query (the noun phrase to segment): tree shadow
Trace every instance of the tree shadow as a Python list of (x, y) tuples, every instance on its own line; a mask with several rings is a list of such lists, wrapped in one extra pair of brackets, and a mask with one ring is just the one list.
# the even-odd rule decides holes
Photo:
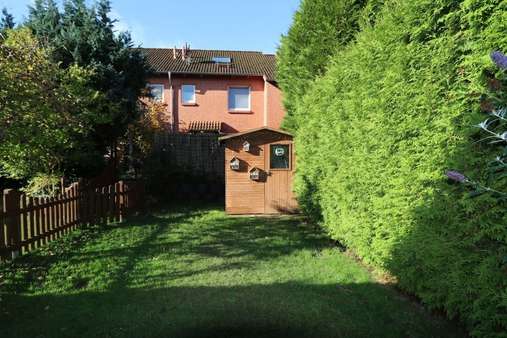
[[(259, 337), (435, 337), (464, 336), (463, 332), (443, 320), (437, 320), (408, 302), (390, 289), (376, 283), (336, 284), (315, 284), (310, 282), (260, 283), (240, 285), (206, 285), (206, 274), (240, 272), (305, 249), (316, 255), (334, 245), (324, 234), (298, 217), (227, 217), (213, 206), (177, 206), (160, 212), (132, 219), (125, 223), (109, 225), (95, 230), (86, 243), (65, 246), (47, 263), (42, 253), (21, 258), (28, 264), (48, 270), (54, 267), (63, 270), (54, 274), (50, 290), (45, 290), (43, 283), (48, 276), (43, 275), (38, 288), (22, 272), (16, 276), (16, 262), (10, 267), (15, 276), (2, 285), (2, 299), (0, 303), (0, 337), (42, 336), (47, 337)], [(158, 256), (168, 265), (158, 266)]]
[[(128, 286), (134, 281), (142, 280), (145, 286), (157, 285), (161, 281), (168, 281), (215, 271), (222, 271), (234, 268), (238, 269), (251, 267), (263, 261), (267, 261), (307, 248), (318, 251), (333, 244), (312, 226), (302, 223), (300, 218), (292, 217), (265, 218), (259, 217), (202, 217), (217, 209), (211, 205), (204, 205), (197, 207), (187, 205), (170, 207), (153, 214), (131, 218), (126, 223), (103, 225), (90, 227), (64, 237), (9, 264), (0, 266), (4, 292), (23, 293), (35, 285), (42, 286), (51, 267), (57, 265), (74, 266), (99, 265), (104, 264), (111, 265), (108, 271), (107, 288), (114, 289)], [(179, 269), (172, 267), (156, 274), (135, 267), (138, 262), (152, 258), (167, 253), (180, 261), (185, 260), (188, 265)], [(61, 287), (69, 289), (79, 286), (83, 287), (94, 281), (95, 275), (75, 276), (76, 282), (66, 284), (62, 282)], [(228, 259), (222, 263), (205, 268), (193, 269), (189, 267), (194, 262), (207, 259)], [(125, 228), (129, 228), (128, 237), (116, 237)]]
[[(423, 312), (416, 311), (403, 299), (385, 300), (393, 297), (392, 291), (380, 285), (371, 283), (337, 285), (318, 285), (291, 282), (278, 284), (235, 286), (183, 286), (154, 289), (136, 289), (124, 288), (101, 292), (84, 292), (72, 294), (17, 296), (9, 306), (9, 312), (2, 314), (1, 327), (2, 337), (22, 337), (33, 336), (56, 337), (205, 337), (406, 337), (454, 337), (463, 336), (462, 332), (456, 330), (443, 321), (436, 321)], [(39, 314), (30, 320), (21, 314), (27, 311)]]

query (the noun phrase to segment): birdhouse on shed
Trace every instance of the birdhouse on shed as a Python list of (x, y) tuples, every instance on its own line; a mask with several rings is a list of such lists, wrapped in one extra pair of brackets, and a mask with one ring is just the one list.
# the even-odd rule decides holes
[(243, 151), (248, 152), (250, 152), (251, 146), (250, 142), (246, 141), (244, 141), (243, 144)]
[(255, 167), (249, 171), (250, 177), (251, 180), (255, 181), (259, 181), (261, 176), (261, 172), (259, 168)]
[[(292, 135), (284, 131), (264, 127), (238, 133), (226, 135), (220, 138), (220, 142), (225, 146), (225, 178), (226, 212), (230, 214), (268, 214), (297, 213), (298, 207), (292, 187), (292, 183), (295, 167), (293, 140)], [(236, 163), (240, 164), (240, 169), (236, 169)], [(255, 149), (250, 147), (255, 144)]]
[(236, 171), (240, 169), (240, 161), (237, 157), (233, 157), (230, 162), (230, 166), (231, 170), (235, 170)]

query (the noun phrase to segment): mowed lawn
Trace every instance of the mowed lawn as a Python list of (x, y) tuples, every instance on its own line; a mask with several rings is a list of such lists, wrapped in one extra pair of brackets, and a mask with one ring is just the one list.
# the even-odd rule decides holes
[(451, 323), (431, 315), (393, 290), (375, 282), (366, 270), (344, 254), (313, 226), (293, 217), (267, 218), (229, 217), (217, 208), (179, 208), (133, 219), (126, 223), (92, 227), (79, 231), (19, 259), (13, 264), (1, 266), (0, 337), (442, 337), (463, 336), (463, 331)]

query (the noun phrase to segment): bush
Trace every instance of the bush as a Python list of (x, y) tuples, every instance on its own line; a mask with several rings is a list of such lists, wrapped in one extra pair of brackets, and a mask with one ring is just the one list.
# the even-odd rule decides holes
[[(352, 43), (337, 52), (330, 60), (326, 74), (313, 83), (302, 100), (296, 102), (296, 148), (298, 164), (296, 188), (302, 208), (314, 218), (320, 220), (331, 236), (356, 251), (365, 261), (389, 272), (396, 276), (401, 287), (416, 294), (430, 308), (443, 308), (449, 316), (462, 318), (474, 336), (502, 336), (507, 330), (507, 237), (505, 204), (489, 194), (472, 197), (462, 185), (454, 184), (446, 179), (444, 173), (451, 168), (467, 173), (469, 177), (480, 180), (487, 175), (484, 164), (495, 156), (493, 149), (477, 141), (482, 137), (472, 126), (483, 119), (481, 108), (486, 100), (503, 95), (488, 87), (489, 74), (498, 72), (488, 56), (492, 50), (507, 50), (507, 3), (501, 0), (433, 1), (387, 1), (376, 15), (374, 25), (364, 25)], [(494, 181), (492, 188), (505, 191), (505, 181)], [(500, 81), (507, 84), (505, 76)]]

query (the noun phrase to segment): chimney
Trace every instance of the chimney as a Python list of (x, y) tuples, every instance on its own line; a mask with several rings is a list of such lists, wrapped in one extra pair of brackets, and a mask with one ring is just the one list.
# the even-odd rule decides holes
[(173, 49), (173, 59), (176, 59), (176, 46), (174, 46)]
[(182, 58), (182, 60), (186, 61), (185, 60), (190, 57), (190, 47), (187, 42), (182, 46), (181, 50)]

